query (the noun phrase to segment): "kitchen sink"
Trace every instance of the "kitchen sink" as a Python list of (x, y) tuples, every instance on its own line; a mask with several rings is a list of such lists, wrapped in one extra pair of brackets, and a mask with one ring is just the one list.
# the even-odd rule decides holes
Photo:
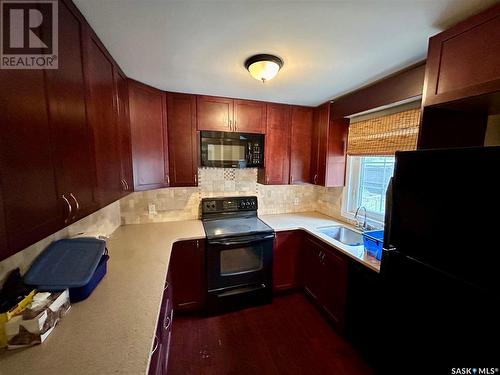
[(357, 246), (363, 244), (363, 238), (361, 234), (348, 228), (341, 226), (334, 226), (330, 227), (317, 228), (319, 232), (340, 242), (347, 245), (352, 246)]

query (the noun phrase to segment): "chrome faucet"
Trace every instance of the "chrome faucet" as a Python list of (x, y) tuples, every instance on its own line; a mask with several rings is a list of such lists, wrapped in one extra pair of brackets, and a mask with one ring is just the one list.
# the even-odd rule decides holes
[[(355, 227), (358, 229), (362, 230), (366, 230), (367, 228), (367, 211), (365, 207), (363, 206), (359, 206), (356, 211), (355, 214), (354, 218), (355, 222)], [(362, 226), (360, 223), (357, 218), (360, 209), (363, 209), (364, 211), (364, 220)]]

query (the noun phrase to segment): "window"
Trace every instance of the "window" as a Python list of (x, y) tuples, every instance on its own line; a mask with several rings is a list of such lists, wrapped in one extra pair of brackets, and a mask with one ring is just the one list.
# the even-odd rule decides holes
[(343, 215), (351, 219), (354, 217), (355, 212), (358, 207), (363, 206), (366, 208), (368, 218), (374, 221), (382, 223), (384, 219), (385, 209), (386, 193), (387, 187), (394, 170), (395, 156), (348, 156), (348, 173), (347, 184), (344, 195), (342, 211)]

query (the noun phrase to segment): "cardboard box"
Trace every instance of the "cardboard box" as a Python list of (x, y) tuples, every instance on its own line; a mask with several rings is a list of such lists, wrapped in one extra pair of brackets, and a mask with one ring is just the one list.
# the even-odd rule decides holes
[(62, 292), (51, 293), (45, 304), (34, 309), (29, 306), (22, 312), (12, 317), (5, 325), (5, 332), (7, 337), (8, 349), (15, 349), (43, 343), (53, 330), (59, 321), (67, 312), (70, 308), (69, 292), (66, 290)]
[(9, 321), (12, 317), (20, 313), (32, 302), (33, 298), (37, 291), (33, 289), (28, 296), (27, 296), (15, 306), (8, 311), (0, 314), (0, 348), (7, 347), (7, 337), (5, 331), (5, 323)]

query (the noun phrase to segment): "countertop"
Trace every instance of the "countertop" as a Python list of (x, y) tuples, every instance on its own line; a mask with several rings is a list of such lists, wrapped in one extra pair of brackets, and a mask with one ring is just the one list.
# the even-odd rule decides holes
[[(74, 305), (43, 345), (0, 353), (0, 375), (38, 375), (51, 374), (91, 375), (126, 374), (143, 375), (147, 372), (150, 354), (153, 342), (172, 246), (175, 241), (205, 238), (205, 233), (200, 220), (171, 222), (120, 226), (107, 242), (110, 256), (107, 275), (88, 299)], [(312, 212), (296, 214), (262, 215), (261, 219), (277, 231), (302, 229), (377, 272), (380, 264), (376, 259), (366, 256), (362, 246), (353, 247), (344, 245), (319, 233), (315, 228), (331, 225), (346, 225), (327, 216)]]
[(0, 375), (40, 375), (47, 374), (96, 375), (125, 374), (144, 375), (147, 370), (161, 302), (172, 245), (175, 241), (204, 238), (205, 234), (200, 220), (184, 221), (120, 226), (107, 242), (110, 256), (107, 275), (87, 300), (72, 305), (71, 309), (44, 343), (33, 347), (0, 353)]
[(340, 225), (347, 227), (354, 230), (353, 226), (344, 222), (336, 220), (328, 216), (315, 212), (305, 212), (303, 213), (277, 214), (269, 215), (260, 215), (260, 219), (270, 226), (276, 231), (299, 230), (303, 230), (350, 257), (377, 272), (380, 272), (380, 261), (373, 257), (366, 254), (363, 245), (357, 246), (348, 246), (321, 233), (316, 229), (322, 227)]

